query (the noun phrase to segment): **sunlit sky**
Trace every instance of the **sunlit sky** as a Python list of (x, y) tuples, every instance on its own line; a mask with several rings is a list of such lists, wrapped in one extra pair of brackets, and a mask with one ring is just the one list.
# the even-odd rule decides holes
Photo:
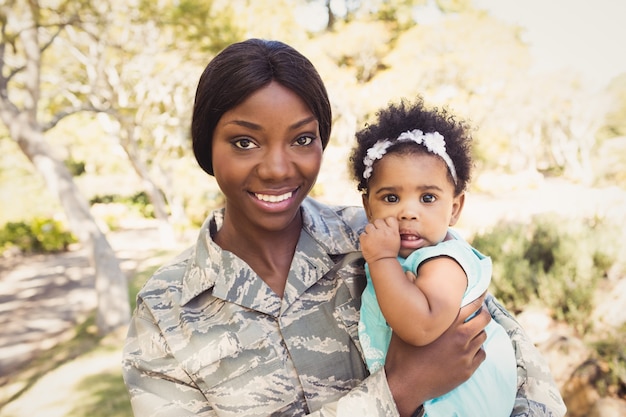
[[(626, 0), (472, 0), (475, 7), (484, 9), (497, 18), (524, 28), (524, 39), (531, 48), (535, 61), (536, 71), (554, 71), (564, 69), (571, 70), (581, 75), (591, 89), (602, 89), (613, 77), (626, 72)], [(327, 18), (323, 2), (312, 2), (301, 8), (296, 16), (301, 18), (301, 23), (311, 29), (324, 26)], [(422, 21), (435, 11), (431, 0), (430, 7), (422, 6), (416, 16)], [(340, 1), (331, 4), (344, 4)]]
[(575, 70), (595, 89), (604, 87), (615, 76), (626, 72), (626, 1), (620, 0), (474, 0), (475, 6), (489, 10), (491, 14), (508, 22), (517, 24), (525, 28), (525, 39), (531, 47), (536, 60), (537, 70), (541, 71), (565, 69)]

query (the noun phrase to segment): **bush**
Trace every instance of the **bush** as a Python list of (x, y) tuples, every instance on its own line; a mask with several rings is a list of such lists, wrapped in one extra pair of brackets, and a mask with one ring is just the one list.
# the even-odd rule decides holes
[(592, 357), (599, 364), (600, 374), (594, 384), (602, 396), (609, 396), (621, 398), (626, 397), (626, 349), (624, 349), (626, 342), (626, 325), (622, 325), (621, 328), (610, 334), (605, 335), (602, 339), (591, 344), (595, 351)]
[(101, 204), (119, 203), (127, 206), (146, 218), (155, 218), (154, 208), (147, 195), (143, 190), (130, 196), (125, 196), (109, 194), (105, 195), (97, 195), (90, 199), (90, 205)]
[(519, 312), (528, 304), (537, 304), (549, 308), (556, 319), (565, 321), (579, 331), (583, 332), (590, 329), (592, 324), (589, 317), (594, 307), (594, 294), (600, 280), (605, 277), (610, 267), (615, 261), (615, 256), (611, 251), (618, 243), (608, 227), (597, 221), (564, 221), (556, 216), (543, 214), (534, 217), (529, 224), (510, 222), (503, 222), (487, 233), (475, 237), (472, 243), (478, 250), (491, 257), (493, 262), (493, 275), (491, 291), (510, 311)]
[(626, 395), (626, 325), (623, 325), (620, 329), (608, 335), (603, 339), (592, 344), (595, 349), (596, 355), (596, 360), (600, 363), (601, 375), (595, 382), (595, 385), (602, 394), (622, 398)]
[(0, 231), (0, 253), (11, 248), (16, 248), (25, 253), (40, 253), (65, 251), (71, 243), (78, 241), (71, 233), (66, 230), (60, 221), (48, 218), (38, 218), (33, 219), (28, 222), (24, 221), (7, 223)]
[(71, 158), (64, 161), (65, 165), (72, 175), (73, 176), (77, 177), (82, 175), (86, 173), (86, 165), (84, 161), (78, 161), (72, 158)]

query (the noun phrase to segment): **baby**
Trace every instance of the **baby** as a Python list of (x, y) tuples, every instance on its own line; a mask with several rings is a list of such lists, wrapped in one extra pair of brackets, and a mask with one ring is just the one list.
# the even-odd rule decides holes
[[(404, 101), (390, 106), (378, 112), (376, 121), (357, 133), (357, 143), (350, 158), (352, 173), (358, 184), (369, 223), (359, 238), (366, 263), (367, 286), (363, 294), (359, 328), (359, 334), (368, 367), (373, 372), (383, 366), (392, 331), (406, 342), (417, 346), (429, 344), (440, 336), (456, 319), (460, 308), (487, 291), (491, 277), (491, 260), (469, 245), (452, 229), (461, 214), (472, 163), (471, 154), (471, 138), (468, 126), (443, 110), (425, 108), (422, 99), (411, 103)], [(488, 338), (484, 345), (487, 358), (469, 380), (446, 395), (426, 402), (424, 408), (427, 416), (502, 417), (511, 415), (516, 394), (516, 359), (510, 339), (503, 328), (492, 320), (486, 329)]]

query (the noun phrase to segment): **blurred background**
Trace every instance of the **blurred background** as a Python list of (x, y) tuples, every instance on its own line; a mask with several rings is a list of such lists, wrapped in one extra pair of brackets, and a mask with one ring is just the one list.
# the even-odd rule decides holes
[(494, 261), (493, 293), (517, 317), (548, 361), (567, 404), (569, 416), (626, 416), (626, 250), (623, 244), (626, 233), (626, 56), (624, 52), (626, 3), (612, 0), (291, 0), (0, 0), (0, 329), (0, 416), (9, 417), (29, 415), (62, 416), (132, 416), (120, 369), (120, 351), (136, 293), (154, 269), (195, 240), (195, 230), (223, 198), (214, 180), (198, 168), (190, 149), (189, 122), (197, 80), (208, 61), (228, 44), (251, 37), (279, 39), (296, 47), (314, 63), (326, 83), (333, 107), (333, 132), (313, 196), (328, 203), (360, 205), (360, 197), (346, 169), (354, 134), (386, 103), (422, 96), (428, 106), (447, 108), (474, 126), (476, 166), (459, 230)]

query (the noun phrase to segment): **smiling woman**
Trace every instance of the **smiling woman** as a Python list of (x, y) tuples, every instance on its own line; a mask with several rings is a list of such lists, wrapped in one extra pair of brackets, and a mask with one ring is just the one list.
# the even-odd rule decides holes
[(315, 183), (322, 159), (322, 148), (317, 119), (299, 96), (277, 82), (271, 83), (251, 94), (243, 103), (224, 113), (217, 125), (212, 140), (213, 168), (214, 175), (225, 197), (226, 204), (223, 225), (213, 238), (216, 244), (245, 260), (248, 264), (276, 294), (282, 297), (291, 264), (290, 256), (299, 238), (302, 225), (300, 206)]
[[(485, 327), (491, 318), (485, 310), (466, 324), (464, 320), (480, 306), (485, 296), (475, 299), (436, 342), (418, 349), (398, 340), (390, 344), (386, 367), (370, 374), (364, 362), (358, 334), (358, 316), (365, 279), (358, 238), (367, 221), (361, 208), (324, 205), (307, 196), (316, 180), (330, 134), (331, 110), (326, 89), (312, 63), (297, 51), (281, 42), (252, 39), (227, 47), (208, 64), (198, 83), (192, 122), (193, 150), (200, 167), (215, 178), (225, 197), (224, 207), (212, 212), (201, 227), (196, 244), (156, 272), (139, 292), (123, 354), (123, 371), (135, 416), (345, 416), (411, 416), (425, 401), (445, 393), (465, 381), (484, 359)], [(549, 411), (554, 404), (545, 405), (528, 398), (522, 389), (522, 402)], [(535, 351), (523, 349), (533, 364), (542, 363)], [(492, 302), (490, 311), (501, 316), (505, 312)]]

